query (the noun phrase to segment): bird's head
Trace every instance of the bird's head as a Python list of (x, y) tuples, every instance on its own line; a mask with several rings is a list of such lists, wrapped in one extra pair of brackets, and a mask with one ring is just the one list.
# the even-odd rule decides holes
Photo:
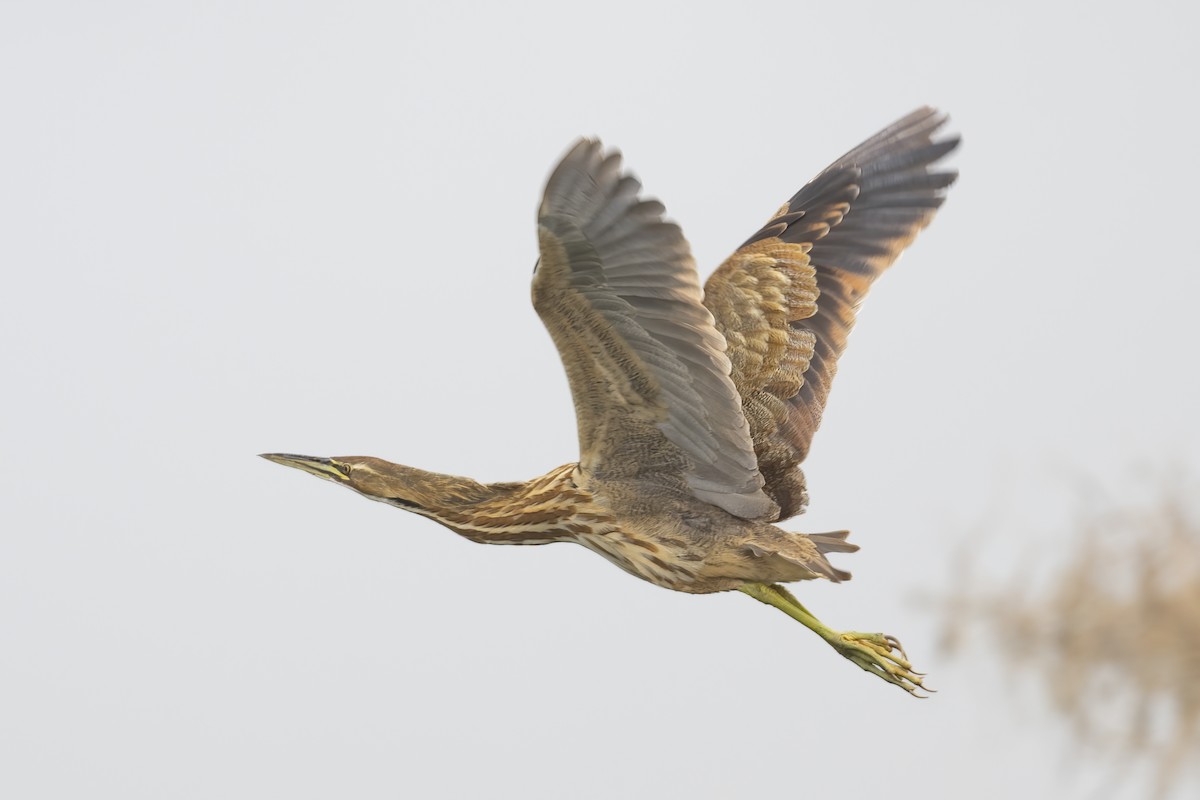
[(262, 454), (263, 458), (276, 463), (302, 470), (318, 477), (347, 487), (371, 499), (417, 512), (436, 513), (449, 505), (473, 501), (486, 490), (484, 486), (472, 480), (423, 470), (365, 456), (346, 456), (327, 458), (288, 454)]

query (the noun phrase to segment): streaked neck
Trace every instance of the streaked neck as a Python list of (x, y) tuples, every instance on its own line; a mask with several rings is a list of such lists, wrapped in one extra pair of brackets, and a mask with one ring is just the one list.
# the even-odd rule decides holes
[(602, 528), (609, 521), (607, 516), (594, 507), (590, 494), (578, 488), (572, 478), (577, 464), (566, 464), (526, 483), (498, 483), (484, 485), (486, 495), (477, 500), (449, 504), (439, 508), (420, 509), (416, 512), (433, 519), (472, 541), (487, 543), (533, 545), (575, 539), (578, 535)]

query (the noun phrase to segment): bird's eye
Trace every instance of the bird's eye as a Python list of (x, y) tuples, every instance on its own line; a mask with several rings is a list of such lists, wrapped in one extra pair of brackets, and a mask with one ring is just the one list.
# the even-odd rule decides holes
[(337, 462), (335, 467), (343, 474), (348, 477), (351, 471), (351, 467), (349, 464)]

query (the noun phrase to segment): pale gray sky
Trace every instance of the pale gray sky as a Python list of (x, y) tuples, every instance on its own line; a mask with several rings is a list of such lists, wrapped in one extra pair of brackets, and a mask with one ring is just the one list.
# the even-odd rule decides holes
[[(722, 796), (1083, 797), (1105, 784), (1105, 763), (1063, 760), (1065, 735), (1039, 713), (1035, 695), (976, 656), (948, 661), (936, 652), (936, 618), (912, 598), (948, 586), (953, 550), (987, 527), (998, 563), (1048, 552), (1079, 473), (1113, 490), (1148, 462), (1200, 463), (1195, 305), (1196, 76), (1195, 11), (1185, 3), (602, 3), (239, 3), (7, 2), (0, 5), (0, 265), (0, 339), (5, 377), (0, 558), (0, 795), (16, 798), (623, 797)], [(546, 173), (574, 136), (596, 134), (615, 147), (686, 230), (704, 275), (824, 164), (898, 116), (927, 102), (949, 111), (965, 142), (955, 161), (963, 174), (937, 221), (867, 301), (808, 465), (812, 507), (796, 530), (852, 529), (862, 552), (839, 559), (855, 581), (798, 587), (801, 598), (831, 625), (899, 634), (940, 695), (921, 703), (857, 670), (796, 623), (742, 596), (685, 597), (635, 580), (580, 547), (490, 548), (253, 457), (261, 451), (370, 455), (487, 480), (523, 479), (575, 458), (574, 416), (557, 355), (528, 302), (536, 207)], [(1143, 796), (1136, 774), (1114, 797)]]

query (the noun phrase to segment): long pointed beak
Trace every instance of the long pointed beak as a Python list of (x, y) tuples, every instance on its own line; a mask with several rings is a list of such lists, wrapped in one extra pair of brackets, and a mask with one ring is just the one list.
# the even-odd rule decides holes
[(282, 465), (299, 469), (324, 479), (343, 484), (348, 482), (346, 474), (339, 468), (339, 464), (331, 459), (325, 458), (291, 454), (259, 454), (263, 458)]

